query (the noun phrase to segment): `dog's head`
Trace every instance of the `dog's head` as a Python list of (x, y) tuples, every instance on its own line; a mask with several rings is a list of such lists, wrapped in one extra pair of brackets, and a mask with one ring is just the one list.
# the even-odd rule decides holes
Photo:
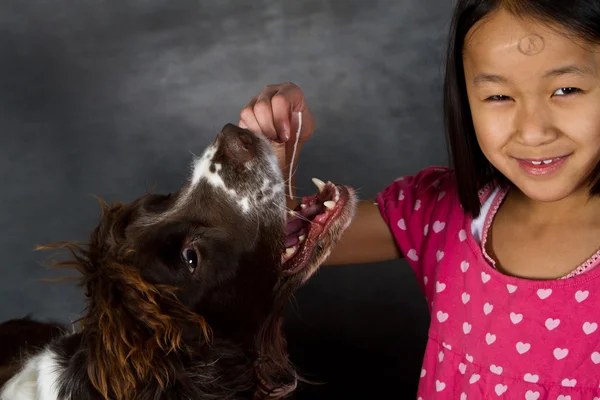
[[(149, 377), (165, 384), (172, 378), (171, 365), (161, 365), (165, 353), (182, 351), (199, 345), (199, 337), (209, 347), (212, 340), (231, 343), (256, 356), (254, 377), (262, 394), (278, 388), (281, 395), (285, 393), (277, 379), (291, 372), (280, 331), (280, 314), (290, 294), (313, 274), (350, 221), (355, 207), (354, 192), (349, 188), (329, 184), (313, 199), (320, 211), (303, 212), (307, 202), (291, 216), (285, 209), (284, 181), (268, 140), (228, 123), (194, 163), (189, 178), (177, 192), (169, 194), (147, 194), (128, 204), (102, 204), (103, 214), (86, 249), (66, 243), (76, 257), (73, 266), (81, 271), (88, 301), (88, 313), (83, 319), (83, 326), (94, 332), (95, 350), (87, 373), (96, 387), (108, 397), (126, 397), (134, 391), (137, 384)], [(290, 237), (298, 237), (303, 231), (305, 237), (300, 239), (293, 255), (286, 246)], [(302, 232), (288, 227), (299, 218), (304, 221)], [(336, 207), (330, 207), (336, 196), (338, 201)]]

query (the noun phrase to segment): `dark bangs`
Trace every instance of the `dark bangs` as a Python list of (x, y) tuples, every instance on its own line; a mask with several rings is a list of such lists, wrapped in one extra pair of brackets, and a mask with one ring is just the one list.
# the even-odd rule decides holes
[[(596, 0), (458, 0), (454, 11), (448, 41), (444, 85), (444, 122), (451, 165), (456, 171), (459, 198), (464, 211), (475, 217), (479, 216), (480, 208), (478, 190), (487, 183), (493, 182), (499, 184), (508, 183), (507, 179), (489, 163), (480, 149), (476, 137), (467, 96), (462, 57), (464, 43), (467, 34), (476, 23), (492, 13), (503, 8), (517, 17), (531, 17), (551, 25), (564, 27), (567, 34), (591, 43), (600, 43), (600, 1)], [(589, 178), (591, 186), (590, 195), (600, 195), (600, 164), (597, 164)]]

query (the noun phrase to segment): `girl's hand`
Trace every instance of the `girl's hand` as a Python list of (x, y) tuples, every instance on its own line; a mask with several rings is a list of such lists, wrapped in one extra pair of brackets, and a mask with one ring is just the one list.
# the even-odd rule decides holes
[[(268, 85), (241, 110), (239, 126), (249, 130), (256, 134), (261, 134), (270, 139), (273, 149), (277, 157), (280, 168), (286, 181), (289, 177), (290, 167), (295, 175), (299, 153), (303, 144), (312, 134), (315, 128), (315, 120), (307, 104), (302, 90), (296, 85), (292, 83), (281, 83), (283, 84)], [(302, 119), (295, 157), (293, 154), (296, 143), (296, 135), (299, 125), (299, 112), (301, 112)], [(295, 187), (295, 179), (292, 177), (292, 186)], [(290, 166), (293, 159), (294, 165)]]

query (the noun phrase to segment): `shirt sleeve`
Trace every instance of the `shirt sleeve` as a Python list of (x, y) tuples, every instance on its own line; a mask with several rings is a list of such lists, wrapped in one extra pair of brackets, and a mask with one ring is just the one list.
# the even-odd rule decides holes
[(385, 188), (377, 195), (376, 199), (381, 215), (389, 227), (401, 252), (415, 273), (421, 287), (425, 292), (424, 275), (424, 266), (425, 255), (430, 256), (428, 246), (428, 235), (431, 229), (439, 230), (444, 222), (439, 219), (440, 214), (447, 214), (449, 198), (455, 195), (453, 170), (446, 167), (429, 167), (412, 176), (404, 176), (397, 179)]

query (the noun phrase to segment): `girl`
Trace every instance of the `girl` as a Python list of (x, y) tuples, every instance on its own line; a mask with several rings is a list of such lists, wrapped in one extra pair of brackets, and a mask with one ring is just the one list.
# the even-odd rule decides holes
[[(419, 385), (418, 399), (600, 399), (600, 234), (600, 113), (600, 0), (458, 0), (450, 33), (444, 89), (444, 112), (453, 168), (432, 167), (394, 181), (373, 200), (362, 201), (355, 219), (326, 264), (373, 262), (405, 256), (430, 304), (431, 322)], [(303, 120), (299, 149), (316, 125), (301, 90), (291, 83), (267, 87), (242, 110), (240, 125), (272, 139), (285, 175), (295, 140), (290, 132), (294, 113), (302, 110)]]

